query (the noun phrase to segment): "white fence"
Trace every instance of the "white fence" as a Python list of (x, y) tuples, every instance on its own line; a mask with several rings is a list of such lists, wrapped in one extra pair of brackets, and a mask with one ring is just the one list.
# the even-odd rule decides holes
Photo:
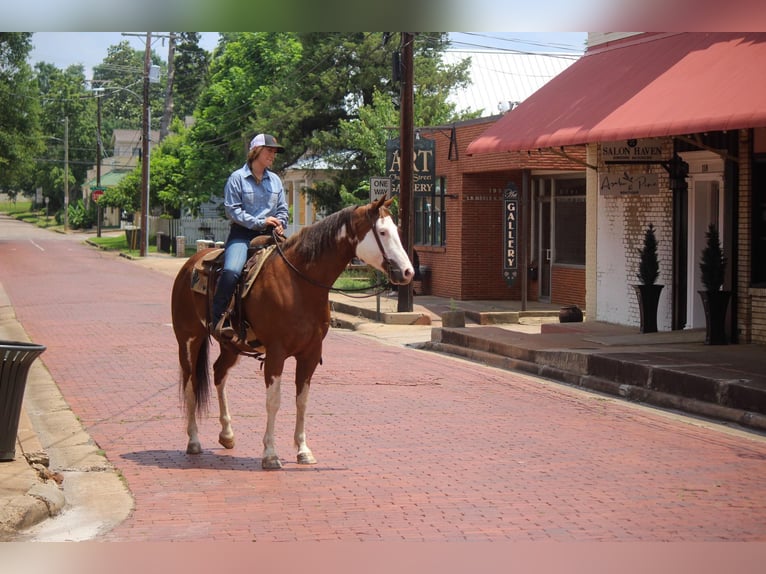
[(162, 232), (172, 239), (178, 236), (184, 236), (186, 245), (194, 245), (197, 240), (204, 239), (215, 241), (225, 241), (228, 237), (230, 226), (229, 221), (219, 217), (211, 218), (202, 218), (186, 217), (171, 219), (155, 216), (149, 216), (148, 221), (150, 235)]

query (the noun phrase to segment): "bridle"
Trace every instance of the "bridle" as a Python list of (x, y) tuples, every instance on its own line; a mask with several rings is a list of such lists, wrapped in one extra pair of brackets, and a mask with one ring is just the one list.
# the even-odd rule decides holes
[[(315, 280), (296, 267), (286, 256), (280, 244), (284, 241), (284, 236), (277, 235), (276, 231), (272, 230), (272, 235), (277, 250), (279, 254), (288, 266), (300, 277), (306, 281), (318, 287), (340, 293), (350, 293), (364, 291), (371, 289), (378, 289), (369, 295), (375, 295), (387, 289), (389, 285), (390, 281), (379, 282), (370, 287), (347, 289), (336, 288), (329, 284), (329, 286)], [(379, 210), (378, 209), (373, 217), (368, 211), (368, 219), (371, 224), (371, 229), (382, 256), (383, 260), (383, 268), (385, 269), (387, 278), (390, 274), (391, 262), (387, 256), (378, 232), (376, 228), (376, 224), (380, 218)]]

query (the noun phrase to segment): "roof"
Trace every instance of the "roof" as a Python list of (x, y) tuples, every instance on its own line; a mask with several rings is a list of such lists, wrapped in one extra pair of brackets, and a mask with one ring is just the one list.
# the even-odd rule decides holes
[(766, 126), (766, 33), (657, 33), (637, 36), (590, 50), (574, 64), (553, 79), (518, 107), (504, 116), (467, 147), (467, 154), (533, 149), (647, 137), (656, 137)]
[(455, 104), (458, 112), (483, 110), (482, 116), (493, 116), (509, 108), (509, 102), (517, 103), (526, 99), (537, 90), (576, 61), (581, 55), (549, 53), (524, 53), (495, 50), (478, 50), (468, 51), (448, 50), (443, 55), (444, 64), (453, 65), (467, 58), (471, 58), (470, 73), (470, 86), (451, 94), (447, 100)]

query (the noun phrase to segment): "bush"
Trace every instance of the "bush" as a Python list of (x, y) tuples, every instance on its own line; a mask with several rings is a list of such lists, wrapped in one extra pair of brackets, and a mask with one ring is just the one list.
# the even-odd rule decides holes
[(657, 251), (657, 247), (658, 243), (655, 237), (655, 229), (652, 223), (649, 223), (644, 238), (643, 248), (639, 250), (640, 257), (639, 270), (637, 277), (642, 284), (647, 285), (654, 285), (659, 275), (659, 265)]
[(69, 205), (68, 212), (68, 224), (71, 229), (86, 229), (92, 227), (96, 218), (95, 206), (92, 203), (89, 208), (85, 206), (82, 200), (79, 200), (75, 203)]

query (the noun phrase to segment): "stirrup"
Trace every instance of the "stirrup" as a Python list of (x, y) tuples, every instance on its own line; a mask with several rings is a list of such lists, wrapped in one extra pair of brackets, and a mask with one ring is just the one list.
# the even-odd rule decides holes
[(235, 330), (232, 326), (227, 315), (225, 313), (216, 325), (213, 332), (214, 337), (220, 341), (230, 341), (236, 338), (237, 334)]

